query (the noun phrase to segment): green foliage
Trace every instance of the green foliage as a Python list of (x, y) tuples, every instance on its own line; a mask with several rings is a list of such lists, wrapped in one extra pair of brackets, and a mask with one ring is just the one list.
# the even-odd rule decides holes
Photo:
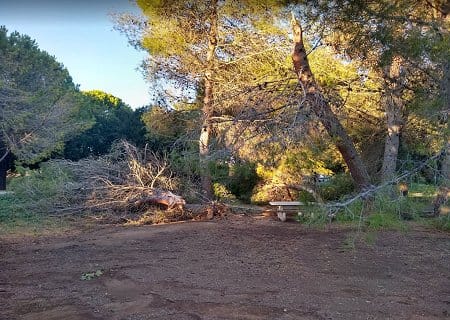
[(450, 232), (450, 214), (445, 215), (447, 216), (440, 216), (432, 220), (431, 219), (430, 225), (439, 230)]
[(70, 184), (73, 183), (70, 173), (60, 169), (54, 166), (43, 163), (39, 170), (31, 170), (24, 168), (19, 169), (21, 176), (10, 179), (8, 189), (12, 192), (9, 194), (0, 195), (0, 232), (14, 233), (21, 232), (43, 232), (46, 230), (53, 232), (64, 230), (66, 224), (63, 220), (54, 218), (49, 219), (49, 208), (57, 206), (63, 208), (72, 205), (71, 200), (63, 197), (61, 191)]
[(199, 125), (198, 121), (200, 113), (197, 108), (186, 108), (180, 104), (176, 110), (168, 110), (158, 106), (153, 106), (146, 110), (142, 114), (142, 120), (147, 131), (146, 138), (151, 144), (153, 149), (162, 151), (165, 150), (177, 148), (187, 148), (192, 149), (197, 147), (191, 136), (197, 129)]
[(62, 149), (64, 140), (69, 136), (77, 133), (83, 129), (85, 121), (77, 116), (77, 111), (85, 103), (66, 68), (46, 52), (39, 49), (38, 45), (30, 37), (14, 32), (8, 34), (6, 27), (0, 27), (0, 55), (2, 59), (0, 66), (0, 104), (2, 111), (0, 118), (1, 125), (0, 138), (9, 148), (19, 161), (30, 163), (34, 163), (50, 156), (53, 151)]
[(145, 132), (144, 125), (140, 119), (143, 110), (138, 110), (134, 111), (120, 99), (110, 94), (98, 90), (94, 90), (83, 93), (87, 102), (84, 108), (79, 112), (86, 118), (92, 119), (92, 124), (90, 128), (78, 135), (72, 137), (66, 144), (64, 148), (64, 157), (71, 160), (78, 160), (90, 156), (99, 156), (107, 153), (115, 141), (123, 139), (139, 146), (144, 144), (144, 138)]
[(175, 151), (170, 153), (169, 157), (171, 168), (174, 171), (180, 176), (186, 178), (184, 179), (189, 180), (193, 177), (198, 177), (200, 172), (198, 160), (198, 155), (194, 152), (187, 150), (182, 150), (180, 151)]
[(325, 226), (326, 224), (331, 222), (331, 218), (329, 216), (327, 211), (316, 204), (312, 203), (299, 207), (301, 214), (297, 215), (296, 220), (304, 225), (312, 227), (318, 227), (320, 228)]
[(48, 214), (50, 207), (57, 203), (61, 206), (70, 205), (70, 200), (63, 197), (61, 191), (69, 184), (73, 182), (70, 172), (64, 170), (60, 167), (49, 163), (42, 163), (39, 170), (21, 169), (23, 175), (10, 180), (9, 189), (14, 192), (14, 196), (16, 208), (22, 212), (31, 212), (34, 214)]
[[(339, 210), (335, 213), (333, 221), (343, 224), (351, 224), (361, 230), (367, 230), (371, 231), (382, 230), (399, 230), (403, 231), (408, 230), (409, 226), (408, 221), (412, 221), (422, 224), (429, 225), (437, 229), (448, 230), (450, 220), (449, 216), (443, 216), (436, 218), (423, 218), (424, 214), (430, 209), (430, 206), (436, 194), (436, 186), (424, 184), (412, 183), (410, 185), (408, 197), (399, 197), (398, 193), (391, 190), (386, 190), (386, 192), (377, 193), (373, 200), (372, 211), (369, 215), (363, 217), (363, 201), (359, 199), (353, 202), (346, 207)], [(299, 221), (308, 225), (321, 225), (330, 222), (329, 216), (329, 212), (321, 212), (316, 210), (314, 215), (306, 214), (299, 218)], [(372, 239), (365, 239), (368, 243)]]
[(0, 195), (0, 222), (1, 224), (5, 223), (10, 222), (15, 214), (16, 203), (16, 199), (14, 195), (12, 194), (2, 194), (4, 195)]
[(368, 216), (365, 221), (366, 225), (369, 230), (405, 230), (406, 226), (405, 222), (400, 219), (399, 216), (391, 213), (376, 213)]
[(125, 104), (120, 98), (116, 97), (111, 94), (104, 92), (100, 90), (92, 90), (84, 92), (84, 95), (92, 99), (92, 103), (96, 105), (99, 109), (104, 110), (112, 109), (117, 108), (123, 107)]
[(256, 172), (256, 164), (244, 162), (242, 163), (233, 164), (230, 168), (230, 172), (229, 177), (227, 184), (229, 191), (239, 199), (244, 201), (249, 202), (254, 188), (258, 182), (259, 178)]
[(315, 202), (315, 200), (312, 194), (306, 191), (301, 190), (299, 193), (298, 199), (300, 202), (307, 203)]
[(323, 199), (332, 201), (333, 200), (337, 200), (344, 196), (352, 193), (355, 189), (353, 181), (350, 175), (345, 173), (341, 173), (335, 175), (330, 178), (330, 180), (323, 183), (319, 185), (319, 192)]
[(219, 195), (219, 199), (221, 198), (238, 199), (249, 203), (253, 190), (259, 179), (256, 170), (256, 164), (240, 161), (238, 161), (232, 164), (229, 164), (225, 162), (210, 162), (210, 170), (213, 181), (216, 181), (214, 188), (216, 195)]
[(236, 201), (236, 196), (229, 191), (226, 186), (220, 183), (216, 182), (214, 183), (213, 184), (213, 188), (214, 196), (220, 201), (224, 201), (229, 203), (232, 202)]
[(90, 272), (84, 273), (80, 276), (80, 280), (87, 281), (89, 281), (99, 277), (105, 273), (100, 269), (99, 269), (94, 272)]

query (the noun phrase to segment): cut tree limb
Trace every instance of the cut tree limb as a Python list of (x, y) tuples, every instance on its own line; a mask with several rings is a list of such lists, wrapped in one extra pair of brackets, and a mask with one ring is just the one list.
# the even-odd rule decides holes
[(154, 194), (148, 195), (143, 195), (142, 197), (138, 197), (127, 200), (129, 204), (134, 207), (140, 207), (147, 204), (154, 205), (162, 205), (169, 209), (179, 208), (183, 208), (186, 203), (184, 199), (180, 196), (176, 195), (169, 191), (155, 190)]

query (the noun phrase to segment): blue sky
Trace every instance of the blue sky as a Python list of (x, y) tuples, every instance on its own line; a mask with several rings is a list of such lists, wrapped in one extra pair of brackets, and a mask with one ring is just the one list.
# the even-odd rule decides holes
[(113, 30), (113, 23), (108, 13), (117, 12), (140, 12), (130, 0), (78, 0), (0, 0), (0, 25), (5, 25), (10, 32), (16, 30), (36, 40), (40, 48), (52, 55), (68, 69), (75, 83), (79, 84), (81, 90), (99, 89), (117, 96), (134, 108), (148, 104), (150, 100), (149, 87), (137, 69), (146, 54), (138, 51), (128, 45), (126, 38), (117, 31)]

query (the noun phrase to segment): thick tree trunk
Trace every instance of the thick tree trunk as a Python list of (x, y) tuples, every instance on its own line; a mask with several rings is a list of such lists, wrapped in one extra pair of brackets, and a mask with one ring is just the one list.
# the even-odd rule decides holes
[(293, 63), (298, 79), (304, 90), (306, 95), (306, 101), (310, 104), (313, 111), (318, 117), (332, 139), (344, 159), (355, 182), (359, 190), (367, 188), (371, 185), (370, 178), (366, 168), (353, 143), (342, 125), (339, 121), (337, 117), (333, 112), (328, 102), (322, 94), (318, 85), (315, 80), (309, 65), (305, 48), (303, 42), (301, 25), (293, 15), (292, 20), (294, 44), (294, 49), (292, 55)]
[(385, 107), (387, 126), (387, 134), (385, 144), (384, 156), (381, 171), (381, 181), (386, 182), (392, 180), (395, 174), (398, 157), (398, 152), (400, 144), (400, 136), (403, 124), (402, 113), (403, 109), (402, 92), (402, 87), (400, 84), (400, 76), (401, 58), (395, 57), (389, 67), (384, 71), (385, 83)]
[(218, 22), (217, 9), (217, 0), (212, 0), (211, 6), (210, 27), (208, 35), (208, 48), (206, 60), (207, 68), (204, 78), (204, 95), (202, 112), (203, 110), (203, 120), (199, 142), (199, 157), (201, 180), (202, 193), (205, 198), (212, 201), (213, 195), (212, 182), (209, 167), (210, 146), (211, 124), (211, 118), (213, 110), (213, 83), (212, 78), (215, 59), (215, 52), (217, 45)]
[(159, 190), (155, 189), (152, 195), (144, 195), (140, 197), (128, 200), (129, 204), (134, 207), (138, 208), (146, 204), (155, 205), (164, 205), (168, 210), (176, 208), (182, 209), (186, 203), (184, 199), (180, 196), (176, 195), (169, 191)]

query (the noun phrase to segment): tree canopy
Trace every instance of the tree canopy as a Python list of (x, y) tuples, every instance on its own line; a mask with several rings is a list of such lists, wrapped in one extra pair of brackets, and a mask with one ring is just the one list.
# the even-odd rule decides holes
[[(77, 87), (73, 82), (67, 70), (53, 57), (44, 51), (40, 50), (36, 42), (28, 36), (13, 32), (8, 34), (8, 30), (3, 25), (0, 29), (0, 55), (1, 59), (0, 70), (0, 143), (1, 159), (11, 152), (20, 162), (33, 163), (48, 157), (53, 151), (62, 150), (64, 141), (69, 136), (81, 130), (83, 126), (83, 121), (77, 117), (78, 110), (83, 103)], [(2, 165), (2, 181), (4, 181), (6, 168)]]
[(144, 124), (140, 121), (141, 114), (141, 110), (134, 111), (119, 98), (99, 90), (90, 90), (82, 93), (86, 101), (85, 105), (80, 111), (83, 118), (90, 119), (88, 123), (90, 128), (77, 135), (73, 135), (66, 143), (64, 147), (64, 156), (69, 159), (76, 160), (90, 156), (98, 156), (108, 153), (113, 143), (121, 139), (125, 139), (134, 144), (140, 146), (144, 144), (144, 137), (145, 133)]
[(47, 53), (39, 49), (38, 45), (30, 37), (14, 32), (8, 35), (6, 28), (2, 27), (0, 31), (0, 51), (2, 58), (2, 63), (0, 67), (0, 76), (1, 140), (20, 161), (34, 162), (49, 156), (51, 152), (62, 148), (64, 140), (70, 135), (80, 130), (82, 125), (76, 117), (77, 112), (82, 104), (77, 86), (73, 82), (67, 70), (64, 66)]

